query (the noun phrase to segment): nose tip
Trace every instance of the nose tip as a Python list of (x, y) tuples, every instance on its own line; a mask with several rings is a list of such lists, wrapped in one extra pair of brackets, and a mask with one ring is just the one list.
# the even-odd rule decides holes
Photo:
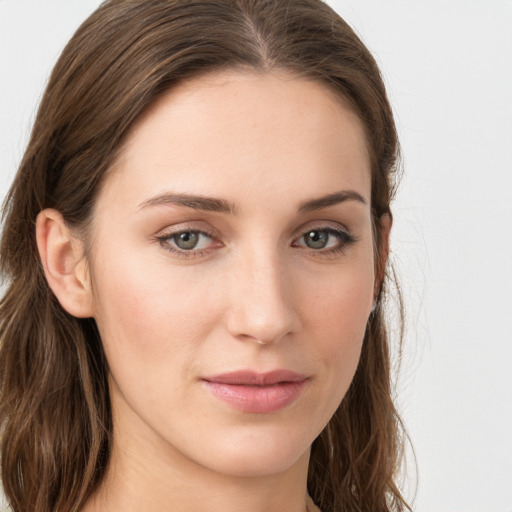
[(291, 299), (291, 292), (289, 284), (281, 271), (275, 266), (267, 265), (258, 269), (246, 270), (244, 277), (234, 278), (232, 289), (231, 303), (228, 315), (227, 328), (231, 335), (238, 339), (252, 342), (263, 345), (274, 343), (297, 331), (299, 322), (298, 314)]
[(243, 312), (240, 307), (235, 314), (231, 314), (228, 329), (233, 336), (241, 340), (251, 341), (261, 345), (265, 345), (277, 342), (293, 331), (284, 320), (286, 313), (280, 313), (276, 311), (268, 313), (260, 311), (254, 304), (249, 308), (244, 308)]

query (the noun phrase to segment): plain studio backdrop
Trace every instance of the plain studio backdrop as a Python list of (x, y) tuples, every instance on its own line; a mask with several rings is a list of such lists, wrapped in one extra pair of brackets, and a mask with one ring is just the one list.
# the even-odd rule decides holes
[[(405, 173), (394, 209), (395, 222), (392, 240), (393, 258), (399, 273), (407, 310), (405, 350), (397, 387), (400, 407), (414, 447), (417, 461), (417, 492), (413, 510), (420, 512), (512, 512), (512, 0), (330, 0), (331, 4), (355, 29), (377, 58), (385, 78), (401, 137)], [(43, 87), (58, 55), (79, 24), (100, 4), (99, 0), (0, 0), (0, 198), (4, 197), (23, 152)], [(414, 493), (416, 479), (413, 460), (409, 452), (409, 499)]]

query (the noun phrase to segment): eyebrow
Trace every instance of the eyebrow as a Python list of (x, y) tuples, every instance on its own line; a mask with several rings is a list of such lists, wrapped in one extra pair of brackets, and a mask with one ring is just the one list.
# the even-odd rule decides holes
[[(235, 204), (224, 199), (181, 193), (162, 193), (141, 203), (138, 208), (141, 209), (151, 206), (166, 205), (175, 205), (193, 209), (234, 215), (238, 212), (238, 208)], [(356, 201), (366, 206), (367, 202), (362, 195), (353, 190), (345, 190), (338, 192), (332, 193), (322, 197), (306, 200), (299, 204), (298, 212), (302, 214), (308, 213), (332, 206), (347, 201)]]
[(307, 200), (301, 203), (298, 210), (300, 214), (308, 213), (335, 205), (347, 201), (356, 201), (366, 206), (367, 202), (361, 194), (353, 190), (345, 190), (343, 191), (337, 192), (318, 198)]
[(223, 199), (201, 196), (181, 193), (177, 194), (171, 193), (162, 193), (144, 202), (139, 205), (140, 210), (149, 206), (166, 205), (172, 205), (181, 206), (193, 209), (214, 212), (232, 214), (236, 214), (238, 209), (235, 204)]

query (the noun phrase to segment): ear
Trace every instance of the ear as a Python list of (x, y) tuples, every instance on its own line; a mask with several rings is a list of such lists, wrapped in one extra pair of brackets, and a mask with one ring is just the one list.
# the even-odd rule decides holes
[(374, 295), (376, 301), (381, 290), (386, 271), (386, 268), (389, 256), (390, 236), (393, 220), (391, 213), (386, 213), (381, 216), (379, 220), (379, 226), (376, 228), (381, 232), (379, 237), (380, 243), (376, 255), (377, 260), (376, 265), (375, 288)]
[(62, 216), (56, 209), (45, 209), (39, 213), (36, 222), (36, 240), (39, 253), (47, 281), (62, 307), (70, 314), (76, 317), (85, 318), (93, 316), (93, 306), (91, 289), (89, 281), (86, 262), (83, 256), (83, 244), (77, 238), (73, 237), (66, 225)]

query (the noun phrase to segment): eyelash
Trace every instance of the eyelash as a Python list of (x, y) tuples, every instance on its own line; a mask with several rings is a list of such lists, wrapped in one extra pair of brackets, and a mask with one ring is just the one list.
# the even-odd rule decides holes
[[(293, 247), (300, 247), (317, 255), (326, 256), (335, 256), (343, 253), (359, 239), (347, 231), (327, 226), (321, 227), (314, 227), (305, 231), (292, 244)], [(180, 229), (179, 231), (171, 232), (155, 237), (156, 241), (165, 249), (170, 252), (176, 257), (182, 259), (187, 259), (200, 258), (210, 253), (213, 248), (198, 249), (200, 250), (193, 249), (187, 250), (174, 247), (171, 244), (172, 239), (177, 236), (186, 233), (200, 235), (215, 240), (215, 233), (210, 231), (194, 229)], [(297, 241), (303, 239), (304, 236), (313, 232), (323, 232), (335, 237), (338, 239), (338, 244), (334, 247), (326, 249), (325, 248), (315, 249), (310, 248), (304, 245), (297, 245)], [(219, 247), (224, 245), (218, 241)]]

